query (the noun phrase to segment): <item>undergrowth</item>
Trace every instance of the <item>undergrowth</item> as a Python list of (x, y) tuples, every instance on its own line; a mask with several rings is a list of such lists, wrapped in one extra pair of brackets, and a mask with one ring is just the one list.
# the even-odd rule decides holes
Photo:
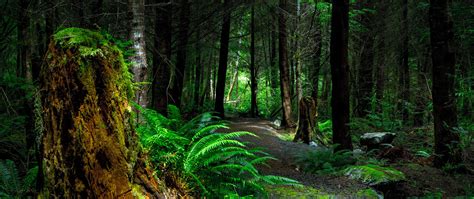
[(263, 196), (267, 194), (264, 187), (265, 184), (276, 185), (300, 185), (297, 181), (284, 177), (261, 174), (255, 166), (265, 165), (266, 160), (275, 159), (259, 149), (248, 149), (245, 143), (237, 139), (243, 136), (250, 136), (257, 137), (254, 133), (244, 132), (219, 133), (215, 130), (228, 128), (225, 123), (208, 113), (201, 114), (188, 122), (184, 122), (178, 109), (173, 106), (169, 106), (168, 118), (154, 111), (137, 106), (146, 122), (137, 129), (142, 146), (148, 153), (159, 175), (181, 182), (180, 188), (195, 195), (208, 197), (225, 196)]

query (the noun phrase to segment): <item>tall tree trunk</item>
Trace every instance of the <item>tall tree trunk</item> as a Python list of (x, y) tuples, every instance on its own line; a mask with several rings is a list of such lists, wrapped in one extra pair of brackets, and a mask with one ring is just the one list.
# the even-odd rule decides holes
[(155, 32), (154, 45), (155, 45), (153, 59), (153, 68), (152, 97), (152, 107), (163, 115), (167, 115), (168, 95), (168, 90), (170, 78), (171, 47), (171, 33), (172, 29), (171, 22), (172, 18), (171, 13), (171, 0), (162, 0), (158, 1), (164, 5), (156, 8)]
[(277, 35), (276, 33), (277, 31), (276, 20), (273, 14), (272, 16), (272, 28), (270, 34), (270, 64), (271, 70), (271, 85), (272, 89), (278, 89), (278, 67), (276, 66), (277, 52), (276, 53), (277, 47)]
[(351, 137), (349, 133), (349, 76), (348, 53), (348, 48), (349, 20), (348, 16), (349, 12), (349, 4), (348, 0), (333, 0), (331, 26), (331, 40), (330, 53), (331, 71), (333, 88), (331, 101), (332, 107), (333, 133), (333, 143), (338, 145), (337, 149), (352, 149), (352, 144)]
[(313, 63), (313, 67), (310, 68), (310, 74), (311, 72), (310, 78), (312, 86), (311, 95), (315, 102), (316, 109), (318, 105), (319, 84), (319, 80), (321, 65), (321, 55), (322, 45), (321, 26), (320, 13), (316, 5), (315, 7), (315, 17), (314, 22), (315, 20), (314, 35), (314, 45)]
[(280, 80), (281, 97), (282, 103), (283, 113), (282, 126), (289, 127), (293, 126), (293, 123), (291, 119), (291, 107), (290, 84), (290, 78), (288, 61), (287, 42), (286, 18), (285, 13), (287, 10), (287, 0), (280, 0), (279, 3), (280, 11), (278, 15), (279, 23), (279, 29), (278, 33), (279, 37), (279, 58)]
[[(129, 4), (131, 20), (131, 25), (130, 38), (133, 43), (133, 48), (135, 52), (130, 58), (133, 65), (132, 70), (134, 74), (134, 82), (142, 82), (147, 81), (147, 58), (146, 53), (145, 30), (145, 5), (144, 0), (129, 0), (128, 2)], [(143, 107), (147, 107), (148, 103), (147, 88), (143, 87), (136, 91), (135, 95), (135, 99), (136, 103)]]
[(409, 41), (408, 32), (408, 19), (407, 15), (408, 11), (408, 0), (403, 0), (402, 3), (402, 24), (401, 28), (402, 34), (402, 43), (401, 47), (400, 68), (399, 82), (400, 88), (400, 99), (399, 108), (402, 112), (402, 120), (404, 125), (408, 125), (407, 124), (409, 117), (408, 105), (410, 101), (410, 78), (408, 60), (409, 56), (408, 51), (408, 39)]
[[(129, 77), (121, 52), (110, 46), (111, 44), (104, 45), (102, 40), (97, 38), (98, 33), (92, 33), (86, 30), (75, 29), (73, 33), (70, 29), (64, 29), (69, 32), (67, 37), (57, 37), (49, 46), (49, 53), (41, 70), (40, 79), (41, 102), (43, 111), (44, 129), (43, 141), (44, 145), (44, 156), (47, 179), (48, 196), (54, 197), (77, 198), (132, 198), (139, 194), (145, 197), (165, 197), (163, 184), (154, 177), (150, 169), (145, 166), (145, 160), (140, 156), (135, 137), (135, 133), (129, 122), (131, 114), (129, 100), (133, 92), (130, 88), (133, 81)], [(97, 55), (84, 57), (77, 49), (79, 45), (94, 48), (100, 48), (106, 56)], [(86, 38), (84, 42), (75, 46), (62, 44), (75, 37)], [(67, 62), (57, 60), (69, 60)]]
[(217, 78), (216, 91), (215, 110), (219, 115), (220, 117), (224, 117), (224, 97), (225, 87), (227, 68), (228, 57), (229, 45), (230, 23), (230, 17), (229, 0), (224, 0), (224, 14), (222, 27), (221, 32), (220, 44), (219, 65)]
[(251, 111), (251, 117), (258, 117), (259, 113), (258, 114), (257, 97), (257, 79), (256, 77), (257, 73), (255, 65), (255, 9), (255, 5), (252, 5), (251, 12), (251, 44), (250, 48), (251, 60), (250, 66), (251, 82), (251, 108), (250, 113)]
[(190, 6), (188, 0), (180, 0), (180, 15), (178, 27), (178, 34), (176, 63), (174, 72), (174, 76), (173, 85), (171, 89), (171, 99), (168, 100), (170, 103), (180, 107), (181, 103), (181, 99), (184, 81), (185, 72), (187, 55), (188, 34), (189, 24)]
[(453, 47), (453, 41), (454, 37), (453, 28), (453, 24), (450, 18), (448, 8), (448, 0), (431, 0), (430, 9), (430, 30), (433, 73), (433, 109), (435, 136), (435, 166), (442, 167), (448, 163), (453, 164), (458, 164), (461, 160), (461, 152), (458, 145), (460, 140), (459, 134), (455, 132), (453, 128), (457, 127), (457, 116), (454, 85), (455, 79), (455, 55)]
[[(374, 15), (370, 12), (366, 12), (362, 17), (361, 21), (362, 25), (366, 27), (366, 30), (362, 34), (361, 39), (362, 37), (362, 51), (360, 61), (360, 65), (358, 79), (358, 103), (356, 107), (355, 115), (358, 117), (366, 117), (371, 111), (371, 101), (373, 85), (373, 76), (372, 78), (374, 56), (373, 45), (374, 41), (373, 20)], [(369, 0), (363, 3), (363, 8), (374, 9), (373, 2)]]
[(196, 66), (195, 71), (194, 88), (194, 92), (193, 97), (194, 97), (193, 101), (194, 101), (193, 105), (193, 109), (196, 113), (199, 110), (200, 106), (200, 101), (199, 103), (200, 95), (200, 87), (202, 83), (202, 67), (201, 55), (202, 57), (201, 48), (201, 40), (200, 42), (201, 36), (201, 31), (200, 27), (197, 27), (196, 38), (197, 40), (195, 46), (197, 55), (196, 56)]
[(385, 14), (387, 7), (386, 2), (378, 2), (379, 7), (379, 22), (380, 24), (378, 30), (379, 34), (378, 49), (379, 55), (376, 68), (375, 67), (376, 85), (375, 91), (376, 103), (376, 112), (380, 115), (383, 111), (383, 105), (385, 81), (385, 56), (386, 52), (385, 41), (385, 33), (386, 25), (385, 18), (386, 14)]
[(414, 126), (422, 126), (424, 122), (426, 110), (426, 107), (429, 96), (431, 94), (430, 90), (427, 79), (427, 69), (429, 64), (430, 54), (431, 49), (428, 46), (426, 49), (419, 59), (418, 63), (417, 86), (417, 94), (415, 98), (415, 108), (413, 116), (413, 122)]

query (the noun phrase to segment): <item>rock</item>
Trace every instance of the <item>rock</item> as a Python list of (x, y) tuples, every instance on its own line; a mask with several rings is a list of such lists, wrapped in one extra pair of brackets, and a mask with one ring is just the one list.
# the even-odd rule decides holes
[(276, 119), (273, 123), (273, 125), (275, 125), (277, 127), (281, 127), (281, 120), (280, 119)]
[(312, 140), (309, 144), (309, 146), (317, 148), (318, 146), (318, 144), (313, 141)]
[(395, 133), (385, 132), (375, 132), (371, 133), (365, 133), (365, 134), (361, 136), (360, 141), (361, 145), (366, 146), (369, 150), (373, 149), (377, 149), (381, 148), (382, 145), (387, 146), (386, 144), (391, 144), (396, 135)]

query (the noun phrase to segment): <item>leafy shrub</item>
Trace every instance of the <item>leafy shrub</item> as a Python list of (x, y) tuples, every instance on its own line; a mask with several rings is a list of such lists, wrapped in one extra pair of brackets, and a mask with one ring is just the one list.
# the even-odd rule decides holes
[(335, 151), (333, 146), (333, 148), (321, 148), (303, 153), (297, 156), (296, 162), (304, 171), (312, 173), (321, 174), (327, 174), (334, 173), (343, 169), (349, 165), (355, 163), (355, 159), (351, 157), (353, 152), (344, 150), (339, 151)]
[(35, 182), (38, 171), (38, 166), (34, 167), (29, 170), (26, 175), (23, 179), (20, 178), (19, 173), (16, 166), (12, 160), (0, 160), (0, 198), (24, 198), (26, 193), (30, 190), (32, 186)]
[(158, 166), (157, 170), (163, 175), (170, 172), (176, 174), (182, 181), (186, 181), (192, 188), (199, 188), (204, 196), (245, 195), (266, 194), (263, 184), (276, 184), (297, 185), (299, 182), (283, 177), (260, 174), (256, 167), (258, 165), (265, 165), (265, 161), (273, 158), (259, 149), (247, 149), (246, 144), (236, 139), (242, 136), (257, 136), (249, 132), (217, 133), (217, 129), (229, 128), (223, 122), (218, 120), (209, 113), (202, 114), (187, 122), (182, 121), (179, 111), (176, 107), (170, 106), (169, 111), (170, 118), (165, 117), (152, 110), (144, 109), (137, 106), (144, 118), (146, 123), (138, 128), (139, 137), (142, 145), (149, 154), (152, 162)]
[(390, 167), (384, 167), (372, 164), (365, 165), (359, 165), (347, 167), (344, 171), (345, 175), (352, 179), (359, 180), (364, 183), (370, 185), (377, 185), (382, 183), (395, 182), (404, 180), (405, 176), (402, 172)]

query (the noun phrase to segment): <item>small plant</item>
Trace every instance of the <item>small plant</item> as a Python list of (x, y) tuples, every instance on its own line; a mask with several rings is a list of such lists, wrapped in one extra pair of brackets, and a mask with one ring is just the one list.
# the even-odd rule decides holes
[(344, 150), (339, 151), (335, 151), (333, 146), (333, 148), (321, 148), (314, 150), (309, 151), (298, 156), (297, 155), (296, 162), (304, 171), (312, 173), (321, 174), (329, 174), (334, 173), (343, 169), (349, 165), (354, 164), (356, 160), (352, 156), (352, 152)]
[(264, 184), (298, 185), (297, 181), (279, 176), (263, 175), (257, 170), (256, 165), (265, 165), (265, 161), (273, 158), (259, 149), (248, 149), (245, 143), (236, 139), (243, 136), (250, 136), (257, 137), (254, 133), (246, 132), (219, 133), (215, 130), (228, 128), (223, 122), (218, 120), (209, 113), (205, 113), (196, 117), (188, 122), (183, 122), (181, 115), (176, 107), (170, 106), (169, 111), (170, 118), (165, 117), (152, 110), (144, 109), (137, 106), (147, 123), (137, 128), (142, 145), (149, 154), (161, 175), (165, 175), (170, 172), (187, 182), (193, 188), (198, 188), (203, 196), (223, 196), (227, 195), (230, 197), (234, 195), (249, 196), (261, 194), (266, 194)]
[(24, 198), (27, 192), (29, 191), (36, 180), (36, 178), (38, 171), (38, 166), (32, 168), (27, 172), (26, 176), (22, 179), (20, 177), (16, 166), (12, 160), (0, 160), (0, 198)]
[(372, 186), (377, 185), (382, 183), (395, 182), (404, 180), (405, 176), (402, 172), (390, 167), (384, 167), (372, 164), (368, 164), (366, 165), (361, 165), (351, 166), (347, 168), (343, 171), (345, 175), (352, 179), (359, 180), (364, 183)]

